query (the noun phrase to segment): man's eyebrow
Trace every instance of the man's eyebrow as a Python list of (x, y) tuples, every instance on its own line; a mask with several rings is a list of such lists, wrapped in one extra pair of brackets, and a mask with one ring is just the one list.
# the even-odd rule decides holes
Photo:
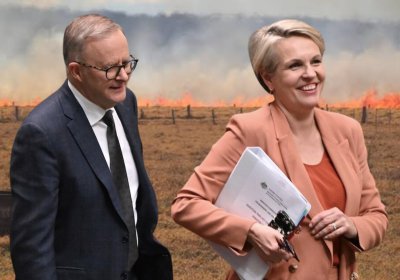
[(131, 60), (132, 60), (132, 57), (130, 56), (128, 56), (128, 58), (123, 59), (121, 63), (109, 62), (104, 64), (103, 68), (113, 67), (114, 66), (118, 66)]

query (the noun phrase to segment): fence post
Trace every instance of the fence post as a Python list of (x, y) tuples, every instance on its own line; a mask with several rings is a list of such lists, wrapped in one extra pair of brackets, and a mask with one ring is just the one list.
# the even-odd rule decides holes
[(215, 118), (216, 118), (214, 109), (212, 109), (212, 120), (214, 125), (216, 125), (216, 122)]
[(174, 125), (175, 123), (175, 111), (173, 108), (171, 112), (172, 112), (172, 121)]
[(364, 124), (366, 123), (367, 119), (367, 110), (366, 106), (363, 106), (362, 109), (361, 123)]
[(15, 120), (18, 121), (19, 121), (19, 107), (17, 106), (15, 106)]
[(192, 118), (191, 112), (191, 108), (190, 104), (188, 105), (187, 106), (187, 118)]
[(141, 109), (140, 114), (140, 119), (144, 119), (145, 117), (144, 109)]
[(376, 107), (375, 112), (375, 125), (377, 128), (378, 122), (378, 110)]

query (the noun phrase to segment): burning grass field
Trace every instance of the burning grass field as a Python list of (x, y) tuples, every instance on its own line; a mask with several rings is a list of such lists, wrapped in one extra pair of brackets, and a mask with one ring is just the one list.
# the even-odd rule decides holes
[[(144, 146), (145, 163), (157, 194), (159, 209), (159, 224), (155, 234), (160, 241), (170, 248), (173, 258), (175, 280), (192, 279), (224, 279), (227, 266), (222, 259), (218, 257), (202, 239), (190, 232), (175, 224), (170, 217), (170, 205), (176, 194), (186, 181), (192, 172), (194, 167), (199, 164), (208, 152), (212, 144), (223, 134), (226, 123), (232, 114), (253, 110), (229, 107), (225, 108), (215, 108), (214, 114), (215, 118), (213, 123), (212, 114), (212, 108), (196, 108), (191, 110), (191, 118), (187, 118), (187, 108), (175, 108), (175, 125), (172, 121), (171, 108), (155, 107), (145, 107), (138, 113), (142, 115), (139, 126)], [(363, 125), (366, 142), (369, 152), (369, 159), (370, 167), (376, 179), (383, 201), (387, 207), (390, 222), (389, 229), (383, 243), (378, 247), (368, 252), (358, 255), (360, 279), (398, 279), (400, 268), (400, 198), (400, 153), (399, 149), (400, 129), (400, 111), (371, 111), (367, 123)], [(0, 167), (2, 171), (0, 175), (0, 189), (9, 190), (9, 155), (13, 139), (20, 124), (19, 120), (0, 122)], [(0, 279), (14, 279), (9, 252), (9, 237), (0, 237)], [(342, 113), (360, 119), (360, 110), (341, 109)]]

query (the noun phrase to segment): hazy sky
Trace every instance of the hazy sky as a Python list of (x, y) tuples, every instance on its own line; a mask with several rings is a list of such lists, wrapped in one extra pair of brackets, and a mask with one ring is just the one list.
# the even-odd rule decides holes
[[(195, 99), (210, 103), (221, 100), (228, 103), (238, 97), (245, 99), (256, 99), (265, 93), (255, 78), (248, 60), (247, 41), (250, 34), (257, 28), (279, 18), (293, 18), (304, 17), (322, 31), (326, 41), (327, 49), (324, 60), (328, 76), (323, 95), (327, 102), (337, 102), (359, 97), (373, 89), (379, 93), (400, 92), (400, 18), (400, 0), (356, 0), (314, 1), (218, 0), (187, 1), (149, 0), (144, 1), (126, 0), (0, 0), (0, 37), (5, 39), (0, 45), (0, 99), (14, 100), (21, 102), (44, 98), (60, 86), (65, 79), (65, 67), (62, 60), (62, 39), (64, 28), (74, 16), (92, 10), (105, 11), (124, 27), (131, 48), (140, 61), (129, 85), (139, 98), (155, 99), (159, 97), (178, 99), (190, 92)], [(189, 14), (176, 16), (176, 12)]]
[(140, 13), (151, 14), (181, 12), (198, 14), (221, 13), (228, 13), (226, 14), (238, 13), (252, 15), (256, 14), (282, 17), (293, 16), (305, 16), (320, 17), (332, 19), (351, 19), (374, 20), (398, 20), (400, 12), (400, 1), (396, 0), (332, 0), (328, 1), (314, 0), (277, 0), (273, 1), (261, 0), (107, 0), (17, 0), (2, 0), (2, 3), (9, 4), (30, 5), (43, 8), (56, 7), (65, 7), (76, 10), (95, 9), (106, 9), (116, 11), (124, 11), (128, 13)]

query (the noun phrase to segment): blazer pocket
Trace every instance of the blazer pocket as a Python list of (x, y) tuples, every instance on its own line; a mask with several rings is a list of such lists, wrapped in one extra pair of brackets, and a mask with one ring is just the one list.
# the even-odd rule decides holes
[(85, 280), (86, 278), (86, 273), (84, 269), (83, 268), (71, 267), (56, 267), (57, 277), (58, 280)]

